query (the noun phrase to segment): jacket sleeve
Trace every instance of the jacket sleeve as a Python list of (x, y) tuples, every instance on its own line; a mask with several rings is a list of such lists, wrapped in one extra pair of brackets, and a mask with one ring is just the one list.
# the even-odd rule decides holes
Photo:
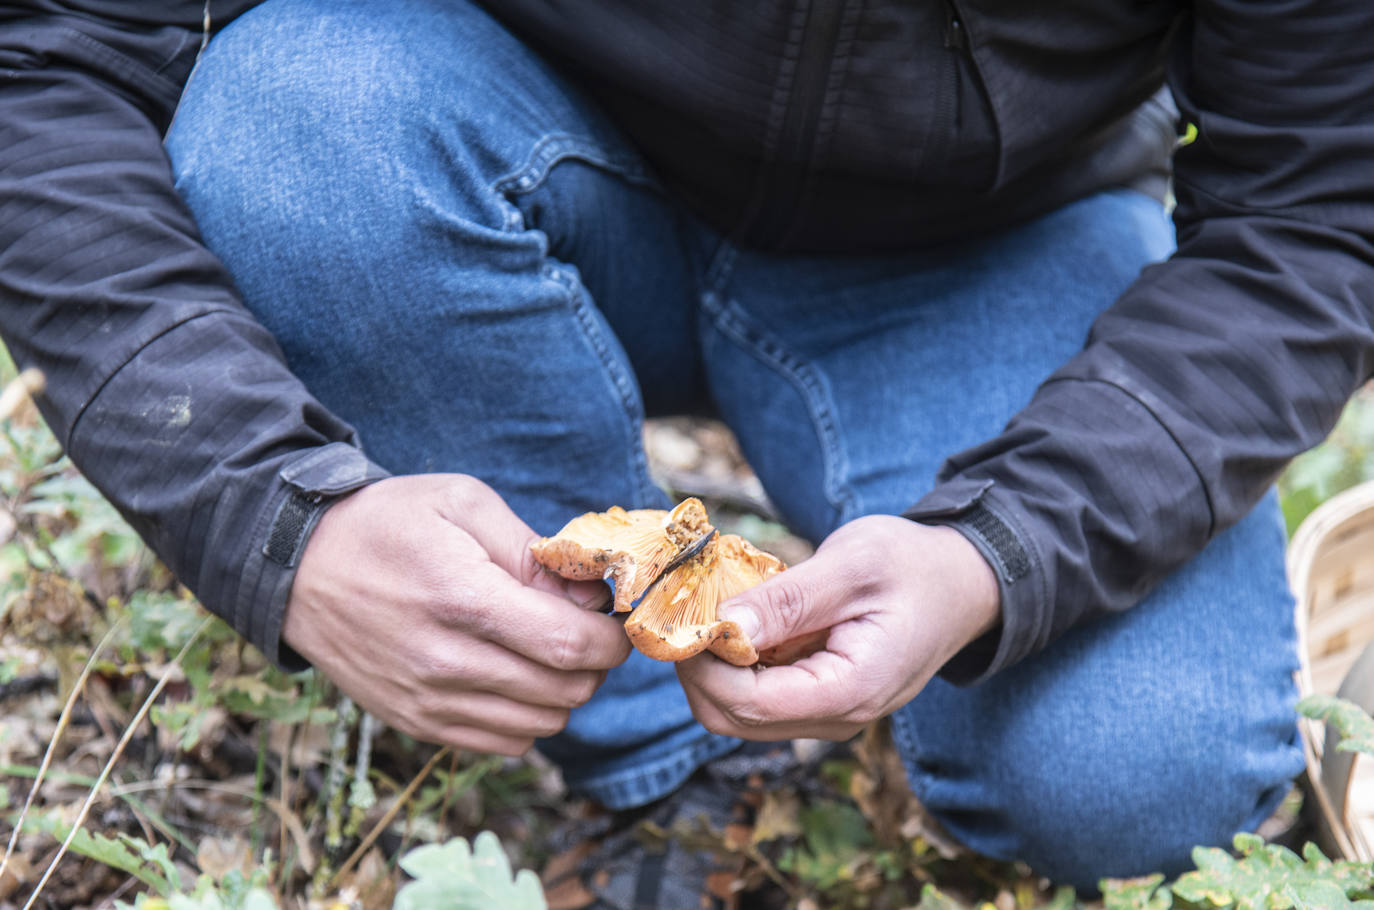
[(74, 461), (202, 602), (279, 663), (299, 668), (301, 660), (279, 643), (282, 616), (299, 553), (314, 522), (332, 497), (385, 475), (360, 452), (353, 431), (321, 406), (289, 372), (274, 341), (240, 304), (227, 273), (201, 242), (192, 218), (176, 194), (161, 139), (202, 39), (198, 29), (103, 22), (97, 17), (60, 14), (13, 16), (0, 7), (0, 331), (18, 365), (38, 367), (48, 380), (38, 406)]
[(1081, 353), (1052, 375), (998, 437), (947, 460), (932, 491), (905, 514), (917, 520), (954, 525), (979, 548), (999, 573), (1003, 614), (1001, 631), (971, 646), (944, 670), (956, 682), (983, 678), (1043, 648), (1070, 627), (1090, 616), (1127, 609), (1255, 505), (1292, 457), (1322, 440), (1374, 365), (1374, 3), (1364, 0), (1308, 0), (1279, 4), (1253, 0), (1200, 0), (1182, 25), (1169, 78), (1184, 119), (1197, 126), (1197, 140), (1177, 152), (1175, 166), (1177, 253), (1149, 269), (1097, 320)]

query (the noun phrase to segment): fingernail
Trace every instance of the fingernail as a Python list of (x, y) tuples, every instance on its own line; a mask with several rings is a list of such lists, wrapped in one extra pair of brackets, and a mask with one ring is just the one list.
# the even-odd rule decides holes
[(760, 621), (755, 611), (747, 606), (737, 605), (723, 607), (719, 614), (722, 619), (733, 622), (738, 625), (744, 636), (751, 639), (757, 636), (761, 626)]

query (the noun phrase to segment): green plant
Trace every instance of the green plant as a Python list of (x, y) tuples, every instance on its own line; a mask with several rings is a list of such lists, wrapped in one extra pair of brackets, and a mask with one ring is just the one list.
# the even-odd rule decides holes
[(465, 839), (457, 838), (440, 845), (426, 845), (410, 851), (400, 861), (401, 868), (416, 879), (401, 889), (393, 905), (393, 910), (486, 910), (499, 907), (505, 910), (546, 910), (547, 905), (538, 878), (529, 870), (521, 870), (513, 879), (508, 859), (497, 836), (485, 831), (477, 835), (471, 847)]
[(1279, 491), (1286, 524), (1290, 535), (1307, 515), (1323, 502), (1342, 490), (1374, 477), (1374, 394), (1366, 389), (1351, 399), (1336, 426), (1324, 443), (1295, 458), (1279, 480)]

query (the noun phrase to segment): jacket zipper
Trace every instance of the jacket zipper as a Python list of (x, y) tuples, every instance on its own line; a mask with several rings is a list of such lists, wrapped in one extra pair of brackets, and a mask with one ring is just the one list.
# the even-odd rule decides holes
[(826, 83), (830, 72), (845, 0), (811, 0), (789, 101), (780, 132), (778, 145), (780, 152), (790, 152), (793, 160), (801, 160), (814, 137), (824, 103)]
[(968, 41), (959, 8), (956, 0), (946, 0), (946, 24), (944, 36), (944, 46), (961, 52), (967, 50)]
[[(949, 62), (944, 68), (942, 77), (934, 88), (935, 97), (931, 140), (925, 152), (928, 161), (935, 167), (943, 166), (947, 155), (950, 139), (958, 127), (956, 123), (960, 75), (957, 70), (963, 63), (957, 59)], [(969, 54), (968, 36), (956, 0), (945, 0), (944, 47), (952, 54), (962, 57)]]
[(741, 225), (745, 228), (762, 228), (764, 244), (783, 241), (792, 228), (792, 223), (801, 205), (811, 161), (809, 151), (814, 142), (825, 103), (827, 85), (839, 36), (840, 24), (848, 0), (810, 0), (806, 13), (803, 35), (786, 107), (772, 156), (773, 162), (765, 174), (760, 199), (785, 200), (783, 204), (761, 213), (762, 225)]

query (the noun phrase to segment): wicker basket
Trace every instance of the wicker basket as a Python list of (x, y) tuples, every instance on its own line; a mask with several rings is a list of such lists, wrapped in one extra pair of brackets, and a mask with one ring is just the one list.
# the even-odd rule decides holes
[[(1374, 481), (1340, 492), (1317, 509), (1300, 525), (1288, 547), (1288, 571), (1297, 602), (1297, 624), (1302, 662), (1298, 680), (1302, 693), (1339, 694), (1369, 709), (1374, 706), (1374, 607)], [(1330, 749), (1322, 723), (1302, 720), (1310, 798), (1317, 804), (1314, 820), (1326, 851), (1360, 862), (1374, 862), (1374, 762)]]

